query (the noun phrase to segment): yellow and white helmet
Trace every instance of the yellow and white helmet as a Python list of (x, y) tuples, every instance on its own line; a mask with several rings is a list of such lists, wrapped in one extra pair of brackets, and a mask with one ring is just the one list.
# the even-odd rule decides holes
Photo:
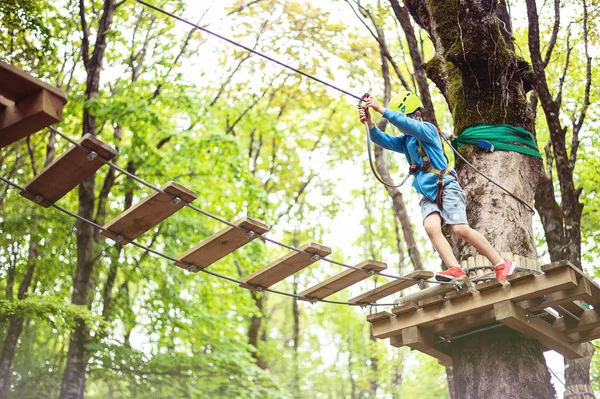
[(402, 91), (394, 97), (391, 100), (387, 108), (398, 111), (404, 114), (410, 114), (414, 112), (419, 108), (424, 108), (420, 98), (410, 91)]

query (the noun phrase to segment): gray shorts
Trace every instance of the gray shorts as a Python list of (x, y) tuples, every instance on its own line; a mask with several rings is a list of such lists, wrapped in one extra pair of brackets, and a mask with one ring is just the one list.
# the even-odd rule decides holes
[(457, 181), (453, 181), (444, 186), (443, 201), (443, 208), (441, 211), (436, 203), (431, 201), (427, 197), (422, 197), (420, 204), (423, 221), (430, 214), (437, 211), (441, 216), (443, 224), (468, 224), (466, 213), (466, 197), (464, 192)]

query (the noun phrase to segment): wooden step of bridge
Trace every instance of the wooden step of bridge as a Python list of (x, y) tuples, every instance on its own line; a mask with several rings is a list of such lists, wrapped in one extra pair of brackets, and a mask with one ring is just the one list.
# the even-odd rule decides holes
[(245, 288), (254, 289), (257, 287), (267, 288), (277, 283), (316, 262), (322, 257), (330, 255), (332, 251), (328, 247), (315, 243), (308, 243), (301, 246), (299, 249), (308, 253), (292, 251), (268, 265), (247, 276), (242, 280), (245, 284), (240, 285)]
[(62, 110), (67, 101), (67, 97), (65, 93), (18, 69), (0, 60), (0, 149), (55, 123), (59, 122), (62, 118)]
[(103, 227), (109, 231), (101, 231), (100, 234), (116, 241), (120, 244), (125, 245), (134, 240), (193, 201), (197, 198), (197, 193), (171, 181), (164, 184), (161, 188), (162, 192), (154, 192), (125, 211), (116, 218), (109, 222)]
[(190, 263), (195, 267), (190, 269), (190, 271), (196, 272), (207, 267), (246, 244), (269, 231), (269, 227), (260, 221), (245, 217), (232, 223), (241, 228), (230, 226), (223, 229), (182, 254), (178, 257), (179, 261), (174, 263), (179, 267), (187, 269)]
[[(367, 317), (367, 321), (371, 323), (374, 337), (382, 339), (389, 338), (392, 346), (407, 346), (436, 357), (442, 364), (449, 364), (448, 341), (452, 341), (453, 337), (491, 325), (504, 325), (542, 343), (546, 349), (554, 350), (571, 360), (582, 356), (581, 342), (600, 338), (600, 310), (585, 308), (590, 305), (600, 307), (600, 287), (569, 262), (561, 261), (542, 266), (542, 274), (526, 272), (517, 273), (508, 279), (508, 284), (500, 284), (494, 279), (475, 285), (476, 290), (470, 288), (468, 293), (462, 289), (463, 293), (452, 292), (442, 295), (441, 299), (431, 295), (426, 302), (421, 295), (399, 306)], [(560, 313), (563, 308), (562, 317), (553, 316), (552, 308)]]
[(109, 160), (116, 156), (117, 151), (102, 142), (91, 134), (85, 134), (78, 143), (85, 148), (74, 145), (49, 165), (31, 181), (25, 187), (26, 191), (21, 191), (20, 195), (33, 201), (44, 207), (48, 207), (61, 198), (98, 170), (104, 163), (99, 157)]
[[(415, 271), (403, 276), (406, 279), (398, 279), (394, 280), (374, 289), (360, 295), (349, 300), (349, 302), (361, 304), (367, 304), (374, 303), (378, 300), (398, 292), (412, 286), (418, 284), (419, 280), (427, 280), (433, 277), (434, 273), (430, 271), (421, 270), (419, 271)], [(409, 279), (411, 280), (404, 280)]]
[(348, 269), (339, 273), (324, 281), (300, 293), (299, 295), (314, 299), (323, 299), (336, 293), (352, 285), (369, 277), (372, 272), (381, 272), (387, 268), (386, 264), (378, 261), (370, 260), (366, 260), (355, 266), (362, 270)]

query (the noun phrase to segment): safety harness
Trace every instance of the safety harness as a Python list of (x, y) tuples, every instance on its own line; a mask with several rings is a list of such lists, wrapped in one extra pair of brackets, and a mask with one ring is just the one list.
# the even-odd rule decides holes
[[(445, 185), (445, 176), (446, 174), (452, 177), (460, 184), (458, 177), (455, 172), (454, 172), (447, 167), (442, 170), (432, 167), (432, 164), (423, 147), (419, 139), (417, 140), (418, 148), (418, 152), (423, 161), (423, 165), (418, 165), (412, 162), (412, 159), (409, 169), (409, 174), (414, 175), (420, 170), (427, 173), (432, 173), (438, 175), (437, 184), (436, 204), (442, 211), (443, 207), (443, 193)], [(440, 128), (436, 127), (439, 135), (441, 136)], [(448, 158), (444, 155), (446, 158), (447, 164), (449, 164)]]

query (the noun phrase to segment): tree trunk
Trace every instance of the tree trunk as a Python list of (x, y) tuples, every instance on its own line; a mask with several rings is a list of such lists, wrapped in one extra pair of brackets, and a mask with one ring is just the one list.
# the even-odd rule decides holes
[[(551, 261), (568, 260), (581, 269), (581, 220), (583, 205), (579, 200), (582, 190), (575, 185), (574, 173), (579, 143), (578, 134), (583, 124), (590, 101), (591, 73), (591, 59), (588, 54), (587, 5), (583, 1), (583, 25), (585, 52), (587, 63), (586, 87), (582, 108), (578, 117), (573, 112), (570, 155), (567, 151), (567, 127), (563, 125), (560, 112), (562, 100), (562, 82), (559, 86), (558, 91), (553, 97), (546, 77), (545, 68), (550, 60), (560, 25), (560, 0), (554, 0), (555, 22), (553, 32), (548, 49), (543, 59), (541, 54), (537, 8), (535, 1), (527, 0), (529, 48), (533, 66), (533, 76), (537, 94), (544, 111), (551, 139), (546, 147), (546, 173), (543, 173), (536, 194), (536, 207), (541, 217)], [(591, 359), (594, 352), (594, 345), (585, 344), (586, 356), (580, 359), (570, 361), (565, 359), (565, 377), (567, 388), (564, 397), (595, 397), (591, 386), (589, 373)], [(559, 184), (561, 204), (556, 201), (553, 174), (554, 165)], [(567, 72), (570, 49), (568, 47), (563, 78)], [(571, 395), (579, 391), (582, 395)]]
[[(12, 364), (19, 338), (23, 330), (24, 321), (24, 317), (10, 317), (8, 330), (6, 332), (6, 336), (0, 356), (0, 398), (7, 398), (10, 387), (11, 373)], [(31, 241), (29, 248), (28, 257), (28, 266), (27, 271), (19, 287), (17, 298), (19, 300), (25, 299), (26, 294), (30, 287), (37, 262), (36, 260), (37, 256), (36, 243)], [(34, 225), (38, 224), (34, 221)]]
[[(105, 0), (103, 4), (103, 12), (98, 24), (96, 39), (92, 54), (90, 56), (90, 32), (87, 23), (84, 1), (80, 0), (80, 16), (83, 34), (82, 49), (84, 64), (87, 73), (86, 90), (86, 99), (93, 99), (98, 98), (99, 92), (100, 76), (106, 48), (106, 33), (110, 28), (117, 5), (115, 0)], [(85, 389), (86, 369), (89, 358), (86, 346), (89, 342), (90, 336), (89, 326), (82, 320), (77, 320), (70, 339), (66, 365), (63, 376), (60, 395), (60, 399), (72, 399), (83, 398)], [(77, 219), (76, 223), (77, 263), (73, 284), (72, 303), (76, 305), (89, 306), (89, 294), (94, 265), (94, 251), (95, 245), (93, 228)], [(82, 217), (92, 221), (94, 217), (94, 204), (95, 174), (83, 181), (79, 187), (79, 199), (78, 214)], [(83, 117), (83, 134), (88, 134), (96, 135), (97, 131), (96, 119), (84, 108)]]
[[(437, 84), (448, 88), (448, 102), (454, 121), (455, 134), (459, 134), (467, 127), (479, 124), (511, 124), (533, 132), (534, 124), (533, 113), (527, 107), (526, 93), (531, 87), (531, 67), (513, 53), (506, 44), (498, 23), (496, 0), (435, 0), (406, 0), (405, 4), (420, 25), (438, 38), (444, 59), (443, 68), (448, 71), (448, 82), (440, 81), (440, 74), (433, 73), (430, 77)], [(549, 398), (555, 396), (543, 355), (542, 345), (537, 341), (527, 339), (507, 328), (501, 328), (454, 341), (450, 347), (453, 364), (455, 395), (460, 398)], [(470, 225), (484, 235), (498, 251), (508, 251), (528, 257), (536, 257), (532, 227), (532, 216), (529, 210), (479, 176), (464, 164), (457, 164), (457, 170), (467, 196), (467, 214)], [(536, 158), (512, 152), (488, 153), (476, 148), (463, 147), (462, 153), (473, 165), (496, 181), (500, 181), (507, 189), (527, 202), (532, 203), (542, 164)], [(474, 250), (463, 243), (453, 242), (453, 249), (463, 258)]]
[[(11, 317), (9, 320), (9, 325), (2, 351), (0, 355), (0, 398), (7, 398), (10, 385), (10, 371), (12, 367), (12, 363), (17, 346), (19, 338), (23, 330), (24, 318), (18, 317)], [(36, 241), (31, 241), (29, 246), (28, 257), (28, 267), (24, 277), (19, 286), (19, 290), (17, 294), (17, 299), (22, 301), (26, 297), (32, 282), (37, 263), (38, 251)], [(48, 143), (46, 147), (46, 155), (44, 163), (44, 168), (51, 164), (54, 159), (55, 153), (55, 133), (51, 132)], [(7, 299), (12, 300), (12, 282), (7, 282)], [(33, 233), (38, 223), (38, 218), (35, 216), (32, 222), (30, 232)]]

